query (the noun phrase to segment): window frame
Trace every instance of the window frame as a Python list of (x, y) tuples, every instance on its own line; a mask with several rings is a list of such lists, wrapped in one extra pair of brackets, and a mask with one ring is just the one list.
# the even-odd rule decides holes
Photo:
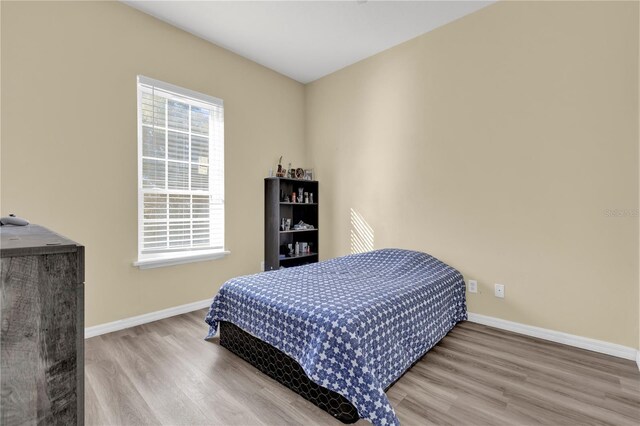
[[(226, 248), (225, 230), (224, 173), (224, 104), (222, 99), (217, 98), (175, 85), (140, 75), (138, 75), (136, 83), (137, 95), (137, 172), (138, 176), (137, 183), (138, 201), (137, 218), (138, 248), (136, 261), (132, 264), (141, 269), (161, 267), (223, 258), (230, 253)], [(144, 241), (144, 198), (146, 193), (154, 193), (143, 187), (143, 141), (142, 98), (144, 90), (143, 85), (154, 87), (166, 92), (173, 93), (190, 101), (190, 105), (201, 107), (211, 108), (209, 104), (222, 108), (222, 135), (221, 133), (223, 179), (221, 196), (222, 207), (222, 248), (178, 248), (173, 251), (163, 251), (152, 253), (143, 253)], [(209, 190), (200, 195), (207, 194), (211, 197), (213, 190), (213, 158), (211, 154), (213, 146), (212, 135), (213, 128), (210, 126), (209, 141)], [(178, 193), (187, 192), (193, 195), (193, 189), (187, 190), (174, 190)], [(209, 230), (209, 238), (213, 233), (214, 227), (210, 225)], [(168, 115), (165, 124), (168, 135)], [(168, 193), (172, 192), (168, 187), (166, 191), (157, 193)], [(212, 215), (210, 206), (209, 218), (210, 224)], [(191, 158), (189, 158), (189, 171), (191, 167)], [(193, 134), (190, 129), (189, 134)]]

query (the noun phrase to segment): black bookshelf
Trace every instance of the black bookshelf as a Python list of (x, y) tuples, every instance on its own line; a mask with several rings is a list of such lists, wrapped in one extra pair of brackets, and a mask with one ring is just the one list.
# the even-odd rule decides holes
[[(265, 236), (264, 259), (265, 271), (297, 266), (318, 261), (319, 245), (318, 227), (319, 211), (319, 186), (318, 181), (274, 177), (265, 179)], [(313, 203), (297, 202), (291, 202), (292, 194), (295, 190), (297, 195), (300, 187), (306, 193), (313, 194)], [(294, 248), (296, 242), (310, 244), (310, 250), (306, 252), (301, 252), (297, 255), (290, 256), (287, 245), (291, 243)], [(295, 230), (293, 226), (301, 221), (314, 226), (314, 229)], [(290, 230), (283, 230), (281, 226), (283, 218), (291, 220)], [(285, 201), (283, 195), (287, 195), (290, 201)]]

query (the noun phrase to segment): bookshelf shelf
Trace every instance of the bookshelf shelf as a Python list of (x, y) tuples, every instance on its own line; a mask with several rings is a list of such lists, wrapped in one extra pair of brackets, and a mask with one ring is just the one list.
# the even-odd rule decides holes
[(287, 256), (283, 258), (280, 258), (280, 261), (296, 260), (297, 259), (311, 257), (316, 256), (319, 254), (317, 253), (305, 253), (307, 254), (303, 254), (295, 256)]

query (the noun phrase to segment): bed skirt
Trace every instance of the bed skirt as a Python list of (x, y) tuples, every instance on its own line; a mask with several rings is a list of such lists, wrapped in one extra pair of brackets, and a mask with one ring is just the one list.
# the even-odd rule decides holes
[(342, 422), (348, 424), (356, 422), (359, 418), (356, 408), (343, 396), (311, 381), (300, 366), (295, 360), (274, 347), (253, 336), (231, 323), (220, 321), (220, 344), (269, 376), (300, 395)]

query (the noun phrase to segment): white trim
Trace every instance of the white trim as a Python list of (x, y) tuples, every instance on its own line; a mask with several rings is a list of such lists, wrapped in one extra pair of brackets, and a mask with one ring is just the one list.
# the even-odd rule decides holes
[[(521, 334), (580, 348), (635, 361), (640, 369), (640, 350), (616, 344), (556, 331), (509, 321), (497, 318), (468, 312), (468, 321)], [(206, 299), (195, 302), (145, 314), (95, 326), (85, 328), (85, 339), (159, 320), (209, 307), (213, 299)]]
[(222, 99), (218, 98), (182, 87), (141, 75), (137, 75), (137, 82), (146, 85), (156, 87), (167, 92), (190, 98), (195, 101), (206, 102), (222, 107), (223, 107), (224, 103)]
[(561, 332), (528, 325), (509, 321), (497, 318), (469, 312), (468, 317), (469, 321), (517, 333), (563, 344), (609, 355), (630, 360), (636, 360), (640, 369), (640, 352), (636, 349), (617, 344)]
[(214, 251), (188, 252), (184, 253), (174, 252), (152, 256), (145, 258), (141, 258), (134, 262), (133, 265), (141, 269), (148, 269), (182, 264), (203, 261), (219, 259), (225, 257), (230, 254), (230, 251), (219, 251)]
[(195, 302), (145, 314), (116, 321), (95, 326), (85, 328), (84, 333), (85, 339), (112, 332), (117, 331), (166, 318), (182, 314), (209, 307), (212, 302), (212, 298)]

